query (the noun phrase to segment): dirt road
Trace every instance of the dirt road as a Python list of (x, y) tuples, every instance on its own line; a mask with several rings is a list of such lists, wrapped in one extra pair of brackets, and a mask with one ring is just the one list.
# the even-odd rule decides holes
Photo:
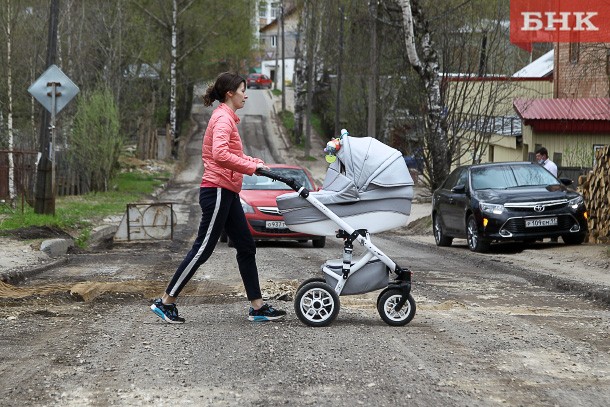
[[(331, 238), (324, 249), (313, 249), (310, 245), (294, 243), (259, 243), (257, 254), (263, 288), (272, 303), (289, 311), (285, 322), (256, 324), (246, 322), (246, 302), (236, 268), (233, 250), (222, 243), (184, 292), (178, 305), (188, 323), (178, 326), (164, 324), (148, 310), (149, 300), (161, 292), (189, 245), (198, 213), (189, 174), (179, 176), (166, 192), (182, 200), (181, 217), (186, 220), (175, 241), (116, 245), (106, 249), (69, 256), (61, 266), (44, 271), (16, 287), (0, 285), (0, 405), (61, 406), (147, 406), (151, 405), (242, 406), (437, 406), (605, 406), (610, 405), (610, 309), (604, 303), (586, 298), (578, 291), (559, 290), (537, 277), (540, 267), (555, 267), (559, 272), (568, 257), (563, 247), (549, 244), (526, 250), (509, 245), (485, 255), (471, 253), (463, 246), (437, 248), (429, 236), (416, 236), (403, 229), (374, 236), (374, 243), (398, 263), (415, 271), (413, 293), (419, 310), (408, 326), (394, 329), (381, 321), (375, 306), (376, 293), (341, 298), (341, 310), (333, 325), (323, 328), (307, 328), (295, 316), (290, 299), (298, 282), (317, 275), (324, 260), (341, 257), (341, 243)], [(587, 263), (569, 261), (570, 272), (576, 276), (592, 270), (602, 276), (607, 264), (602, 256)], [(187, 148), (195, 154), (197, 141)]]

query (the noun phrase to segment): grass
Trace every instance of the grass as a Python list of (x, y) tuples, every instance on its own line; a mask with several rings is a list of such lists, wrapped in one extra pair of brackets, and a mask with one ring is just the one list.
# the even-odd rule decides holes
[(125, 212), (126, 204), (142, 201), (169, 178), (170, 174), (166, 172), (157, 174), (148, 174), (137, 172), (127, 172), (119, 174), (112, 184), (112, 190), (105, 192), (89, 193), (84, 195), (57, 197), (55, 203), (55, 215), (37, 214), (32, 207), (26, 206), (23, 212), (5, 207), (0, 208), (0, 235), (6, 235), (9, 230), (28, 227), (43, 226), (61, 229), (76, 237), (75, 243), (80, 247), (85, 247), (92, 229), (99, 221), (111, 215), (119, 215)]
[[(295, 121), (293, 112), (284, 110), (279, 113), (282, 123), (288, 134), (293, 145), (301, 149), (305, 148), (304, 147), (304, 139), (301, 139), (300, 143), (296, 144), (296, 138), (293, 129), (294, 129)], [(313, 131), (316, 134), (312, 134), (313, 137), (318, 137), (318, 135), (323, 134), (323, 130), (320, 117), (318, 115), (312, 114), (312, 119), (311, 119)], [(316, 159), (310, 156), (311, 160), (315, 160)]]

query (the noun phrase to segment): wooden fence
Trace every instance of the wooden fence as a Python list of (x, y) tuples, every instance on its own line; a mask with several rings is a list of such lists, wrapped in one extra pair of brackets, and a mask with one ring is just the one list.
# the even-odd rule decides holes
[[(29, 203), (33, 202), (33, 194), (36, 175), (36, 163), (38, 152), (30, 151), (24, 151), (12, 150), (14, 174), (14, 183), (15, 193), (19, 196), (24, 197)], [(0, 200), (6, 201), (10, 199), (9, 188), (9, 154), (12, 152), (8, 150), (0, 150)]]

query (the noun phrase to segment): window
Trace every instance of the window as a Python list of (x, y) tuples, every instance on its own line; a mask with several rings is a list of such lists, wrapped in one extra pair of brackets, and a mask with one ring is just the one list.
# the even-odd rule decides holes
[(273, 48), (277, 47), (277, 35), (273, 35), (271, 38), (271, 45)]
[(274, 19), (278, 18), (279, 14), (279, 10), (280, 4), (279, 2), (274, 2), (272, 3), (271, 4), (271, 18)]
[(472, 170), (472, 185), (474, 190), (489, 189), (504, 189), (528, 186), (545, 185), (556, 185), (557, 181), (552, 174), (539, 165), (514, 165), (510, 166), (498, 166), (478, 168)]
[(593, 167), (595, 167), (597, 163), (596, 160), (596, 155), (597, 151), (602, 149), (606, 147), (606, 145), (600, 144), (594, 144), (593, 147)]
[(261, 1), (259, 4), (259, 18), (267, 18), (267, 7), (268, 5), (266, 1)]
[(465, 169), (462, 167), (455, 169), (449, 176), (446, 180), (443, 185), (443, 188), (449, 190), (458, 185), (463, 173), (466, 173)]

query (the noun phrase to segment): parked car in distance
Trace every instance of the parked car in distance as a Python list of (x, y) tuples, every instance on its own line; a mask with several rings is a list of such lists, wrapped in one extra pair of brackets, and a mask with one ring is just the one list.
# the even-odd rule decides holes
[(454, 238), (466, 238), (470, 250), (477, 252), (486, 252), (493, 241), (519, 241), (531, 243), (544, 238), (561, 237), (565, 244), (580, 244), (584, 241), (587, 231), (587, 213), (582, 195), (565, 187), (573, 182), (568, 179), (559, 180), (539, 164), (527, 162), (506, 162), (461, 166), (452, 172), (441, 186), (433, 193), (432, 207), (433, 232), (437, 246), (450, 246)]
[[(282, 182), (273, 180), (265, 176), (255, 175), (249, 176), (245, 175), (242, 184), (242, 190), (239, 195), (246, 217), (250, 231), (255, 241), (266, 240), (295, 240), (301, 242), (312, 241), (313, 247), (318, 248), (324, 248), (326, 240), (325, 236), (315, 236), (291, 231), (286, 225), (282, 216), (277, 208), (276, 197), (293, 191), (290, 187)], [(313, 191), (318, 189), (312, 176), (304, 167), (279, 164), (269, 164), (270, 170), (284, 177), (296, 179), (308, 190)], [(224, 231), (221, 236), (221, 242), (227, 242), (232, 245)]]
[(248, 75), (246, 80), (247, 88), (255, 88), (262, 89), (264, 88), (271, 89), (272, 85), (272, 80), (267, 76), (263, 74), (257, 73), (253, 73)]

